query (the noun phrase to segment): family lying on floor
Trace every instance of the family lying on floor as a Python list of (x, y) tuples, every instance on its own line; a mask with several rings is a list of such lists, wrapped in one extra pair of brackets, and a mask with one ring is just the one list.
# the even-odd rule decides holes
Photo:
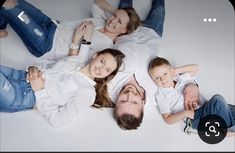
[(185, 124), (184, 132), (189, 133), (194, 129), (197, 130), (200, 120), (208, 115), (215, 114), (223, 118), (226, 123), (229, 134), (234, 135), (235, 131), (235, 106), (226, 103), (225, 99), (221, 95), (217, 94), (207, 101), (199, 91), (199, 86), (195, 79), (199, 66), (196, 64), (189, 64), (178, 67), (173, 67), (167, 59), (157, 56), (158, 50), (158, 39), (162, 38), (165, 14), (165, 4), (164, 0), (152, 0), (151, 8), (145, 20), (141, 21), (140, 18), (132, 6), (132, 0), (120, 0), (118, 10), (104, 0), (94, 0), (92, 7), (93, 17), (73, 22), (65, 22), (52, 19), (46, 15), (37, 8), (24, 0), (3, 0), (1, 4), (0, 29), (1, 40), (8, 35), (5, 27), (9, 24), (22, 40), (30, 53), (39, 58), (45, 59), (49, 63), (36, 63), (27, 67), (26, 71), (12, 68), (6, 66), (0, 65), (0, 112), (12, 112), (23, 111), (31, 109), (36, 109), (46, 118), (53, 127), (62, 127), (69, 123), (86, 107), (103, 108), (114, 108), (114, 117), (119, 127), (125, 130), (130, 130), (137, 129), (141, 125), (144, 114), (144, 107), (147, 101), (155, 101), (163, 118), (166, 123), (171, 124), (184, 120)]

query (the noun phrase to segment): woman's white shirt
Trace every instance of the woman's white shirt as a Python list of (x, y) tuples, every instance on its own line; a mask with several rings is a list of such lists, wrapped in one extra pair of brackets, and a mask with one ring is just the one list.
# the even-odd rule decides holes
[[(88, 18), (76, 21), (70, 22), (66, 22), (66, 21), (58, 23), (55, 20), (54, 23), (58, 25), (57, 26), (54, 36), (53, 41), (53, 45), (50, 51), (42, 56), (41, 58), (47, 60), (51, 61), (58, 60), (68, 55), (69, 47), (69, 43), (70, 45), (73, 35), (73, 33), (76, 27), (82, 23), (80, 22), (87, 21), (91, 21), (95, 24), (95, 29), (94, 33), (92, 37), (88, 60), (90, 59), (90, 55), (92, 55), (96, 52), (102, 50), (106, 48), (113, 48), (113, 40), (98, 30), (103, 28), (105, 25), (105, 19), (104, 19), (97, 16), (93, 18)], [(97, 5), (93, 5), (93, 10), (97, 10)]]

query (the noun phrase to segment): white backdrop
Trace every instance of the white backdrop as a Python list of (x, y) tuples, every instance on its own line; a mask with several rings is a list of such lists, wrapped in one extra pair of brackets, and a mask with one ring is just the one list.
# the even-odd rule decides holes
[[(220, 143), (213, 145), (208, 144), (202, 141), (198, 135), (186, 135), (181, 131), (180, 124), (168, 125), (163, 121), (161, 115), (157, 112), (155, 104), (146, 108), (144, 119), (142, 125), (138, 130), (132, 131), (124, 131), (119, 128), (112, 117), (112, 109), (104, 109), (100, 110), (92, 109), (88, 109), (75, 120), (72, 124), (65, 128), (61, 129), (53, 129), (36, 110), (14, 113), (0, 113), (0, 150), (3, 151), (53, 151), (63, 151), (67, 150), (72, 151), (235, 151), (235, 138), (226, 138)], [(234, 11), (231, 4), (226, 0), (165, 0), (166, 14), (164, 27), (163, 38), (159, 47), (160, 50), (159, 55), (167, 58), (176, 66), (193, 63), (199, 64), (198, 80), (201, 92), (208, 98), (218, 93), (224, 96), (228, 103), (235, 104), (234, 99)], [(27, 0), (39, 8), (49, 16), (61, 20), (74, 20), (91, 16), (90, 11), (93, 0)], [(8, 37), (4, 39), (0, 39), (0, 55), (2, 65), (11, 66), (20, 69), (24, 69), (27, 65), (39, 60), (31, 55), (13, 30), (8, 25), (7, 29), (9, 33)], [(146, 15), (151, 1), (134, 0), (135, 6), (143, 19)], [(203, 18), (216, 18), (217, 22), (203, 22)], [(109, 0), (114, 6), (118, 6), (118, 0)]]

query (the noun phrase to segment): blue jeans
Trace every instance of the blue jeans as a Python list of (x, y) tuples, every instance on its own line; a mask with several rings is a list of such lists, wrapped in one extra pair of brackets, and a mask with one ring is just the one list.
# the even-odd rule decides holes
[(4, 6), (1, 10), (0, 17), (0, 29), (4, 29), (8, 23), (20, 37), (28, 49), (34, 56), (39, 57), (43, 55), (48, 52), (52, 48), (54, 33), (55, 33), (56, 25), (52, 22), (50, 18), (44, 14), (38, 9), (33, 6), (27, 2), (23, 0), (18, 0), (17, 5), (13, 8), (4, 8)]
[[(163, 31), (164, 22), (165, 16), (165, 5), (164, 0), (152, 0), (152, 3), (151, 8), (149, 13), (144, 21), (142, 21), (143, 26), (145, 26), (153, 29), (158, 35), (162, 37)], [(129, 7), (127, 6), (132, 6), (132, 0), (120, 0), (119, 7), (120, 8)]]
[(215, 114), (218, 115), (223, 118), (227, 125), (229, 131), (235, 132), (235, 106), (233, 105), (227, 104), (225, 100), (222, 96), (217, 94), (218, 95), (215, 95), (207, 102), (197, 110), (195, 111), (194, 118), (192, 121), (192, 126), (195, 130), (198, 127), (200, 120), (201, 119), (206, 116), (209, 115)]
[(34, 92), (31, 87), (26, 81), (26, 71), (20, 70), (18, 70), (0, 65), (0, 111), (3, 112), (15, 112), (29, 109), (33, 109), (35, 105), (35, 97)]

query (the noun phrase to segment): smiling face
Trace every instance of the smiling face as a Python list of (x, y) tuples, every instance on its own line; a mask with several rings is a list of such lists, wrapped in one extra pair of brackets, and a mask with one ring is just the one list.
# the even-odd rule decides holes
[(111, 32), (109, 33), (117, 34), (126, 33), (127, 31), (127, 26), (129, 22), (129, 17), (126, 11), (125, 11), (121, 9), (117, 10), (107, 21), (105, 27), (106, 31)]
[(174, 85), (174, 81), (173, 79), (174, 75), (174, 71), (171, 67), (171, 66), (165, 64), (161, 64), (163, 65), (153, 67), (150, 71), (150, 75), (152, 79), (156, 84), (156, 85), (160, 87), (165, 88), (173, 87)]
[(121, 90), (116, 103), (116, 112), (118, 116), (121, 116), (123, 114), (130, 114), (136, 116), (134, 117), (139, 117), (141, 112), (143, 111), (144, 107), (145, 100), (144, 102), (143, 98), (144, 100), (144, 92), (140, 90), (143, 90), (139, 88), (132, 84), (126, 84), (128, 85), (124, 86), (122, 90)]
[(117, 67), (117, 63), (115, 59), (111, 54), (107, 53), (98, 55), (96, 54), (94, 55), (89, 67), (89, 71), (90, 75), (94, 78), (104, 78), (111, 74)]

